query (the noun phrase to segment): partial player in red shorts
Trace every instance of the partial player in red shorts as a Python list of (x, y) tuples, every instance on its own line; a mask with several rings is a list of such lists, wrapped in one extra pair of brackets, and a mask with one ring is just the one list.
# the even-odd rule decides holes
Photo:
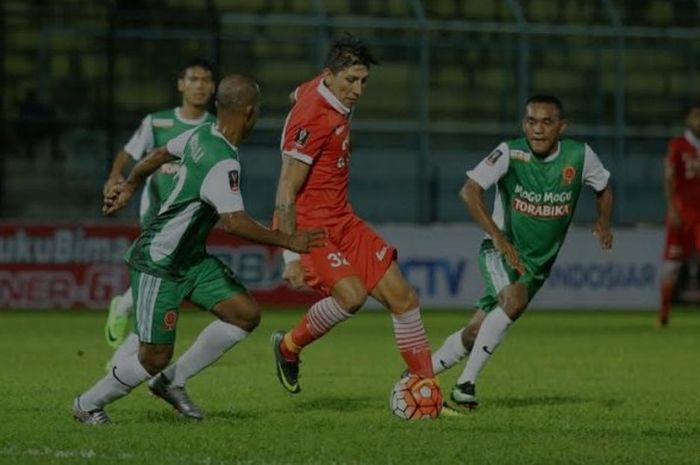
[(284, 388), (293, 393), (301, 391), (298, 380), (299, 354), (303, 348), (358, 311), (371, 294), (392, 313), (396, 342), (410, 372), (426, 378), (433, 377), (430, 348), (421, 317), (417, 295), (402, 274), (396, 260), (396, 250), (388, 244), (355, 214), (348, 200), (348, 187), (351, 156), (350, 131), (352, 109), (362, 95), (371, 65), (376, 63), (366, 45), (349, 34), (332, 44), (322, 74), (299, 86), (292, 95), (293, 106), (286, 119), (281, 142), (282, 166), (276, 201), (275, 221), (282, 232), (291, 232), (311, 225), (324, 228), (328, 234), (328, 245), (298, 257), (285, 252), (285, 278), (294, 286), (305, 284), (319, 291), (324, 297), (313, 305), (297, 325), (288, 332), (278, 331), (272, 337), (279, 379)]
[(679, 271), (683, 261), (700, 256), (700, 102), (696, 102), (688, 108), (685, 114), (686, 130), (682, 136), (672, 139), (669, 144), (665, 165), (665, 189), (667, 209), (666, 228), (666, 241), (661, 282), (661, 305), (658, 316), (658, 326), (665, 327), (669, 322), (671, 300), (677, 283)]

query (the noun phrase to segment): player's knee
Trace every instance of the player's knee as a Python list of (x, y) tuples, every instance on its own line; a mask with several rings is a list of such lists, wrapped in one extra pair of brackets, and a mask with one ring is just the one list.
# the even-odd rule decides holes
[(366, 300), (368, 295), (366, 290), (361, 286), (346, 286), (333, 293), (333, 296), (341, 307), (344, 310), (349, 313), (355, 313), (360, 309)]
[(513, 320), (517, 319), (522, 314), (526, 308), (528, 303), (528, 297), (527, 288), (523, 285), (516, 284), (514, 285), (510, 285), (502, 290), (498, 297), (499, 304), (506, 314)]
[(406, 289), (403, 290), (398, 297), (389, 302), (390, 311), (395, 314), (401, 314), (419, 307), (419, 299), (414, 289), (410, 286), (406, 286)]
[(252, 332), (259, 325), (261, 318), (261, 314), (260, 309), (256, 301), (252, 297), (246, 296), (243, 298), (239, 297), (236, 299), (223, 302), (215, 307), (215, 312), (220, 319), (225, 322), (236, 326), (248, 332)]
[(172, 345), (166, 345), (161, 344), (157, 345), (146, 345), (141, 347), (138, 355), (139, 361), (144, 368), (149, 374), (154, 375), (163, 370), (169, 363), (172, 357), (173, 349)]

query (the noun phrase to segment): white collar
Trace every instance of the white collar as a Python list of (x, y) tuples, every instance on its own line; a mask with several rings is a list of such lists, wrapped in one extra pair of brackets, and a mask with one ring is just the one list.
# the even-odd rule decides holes
[(212, 123), (214, 124), (211, 124), (211, 134), (218, 137), (222, 138), (232, 149), (238, 153), (238, 149), (235, 145), (228, 141), (228, 139), (219, 131), (217, 126), (216, 123)]
[(322, 97), (337, 111), (343, 115), (346, 116), (352, 111), (342, 103), (330, 90), (324, 83), (323, 79), (321, 79), (317, 88), (317, 90)]
[[(554, 153), (553, 153), (541, 160), (546, 163), (550, 162), (554, 160), (559, 156), (561, 148), (561, 143), (557, 141), (557, 147)], [(531, 155), (536, 156), (534, 153)]]
[(687, 141), (697, 149), (700, 150), (700, 139), (695, 136), (689, 129), (685, 129), (684, 136)]
[(180, 107), (175, 107), (175, 117), (181, 122), (190, 125), (198, 125), (205, 122), (208, 116), (208, 112), (206, 110), (201, 117), (194, 119), (190, 119), (186, 118), (182, 115)]

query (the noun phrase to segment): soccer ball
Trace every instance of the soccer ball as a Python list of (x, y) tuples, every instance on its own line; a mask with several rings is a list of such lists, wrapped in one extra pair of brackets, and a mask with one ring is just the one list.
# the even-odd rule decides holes
[(433, 419), (438, 417), (442, 409), (443, 401), (441, 390), (436, 380), (428, 378), (422, 378), (413, 374), (409, 374), (396, 383), (391, 392), (389, 405), (392, 412), (396, 416), (405, 420), (412, 420)]

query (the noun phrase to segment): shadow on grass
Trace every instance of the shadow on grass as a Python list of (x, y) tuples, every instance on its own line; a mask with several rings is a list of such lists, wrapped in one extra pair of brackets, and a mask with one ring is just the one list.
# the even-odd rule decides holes
[(510, 397), (494, 399), (488, 402), (494, 406), (512, 409), (545, 406), (558, 406), (591, 403), (598, 404), (601, 408), (612, 409), (619, 406), (623, 401), (619, 399), (608, 398), (606, 399), (595, 399), (573, 396), (555, 396), (539, 396), (523, 398), (514, 398)]
[(144, 413), (142, 417), (146, 421), (150, 423), (157, 423), (180, 424), (188, 424), (195, 423), (198, 421), (190, 419), (179, 414), (174, 411), (165, 409), (167, 410), (152, 411), (148, 411)]
[(376, 404), (376, 398), (368, 396), (358, 397), (335, 397), (328, 396), (307, 400), (294, 405), (295, 410), (302, 412), (307, 412), (310, 410), (323, 410), (337, 412), (349, 412), (358, 411), (372, 406)]

